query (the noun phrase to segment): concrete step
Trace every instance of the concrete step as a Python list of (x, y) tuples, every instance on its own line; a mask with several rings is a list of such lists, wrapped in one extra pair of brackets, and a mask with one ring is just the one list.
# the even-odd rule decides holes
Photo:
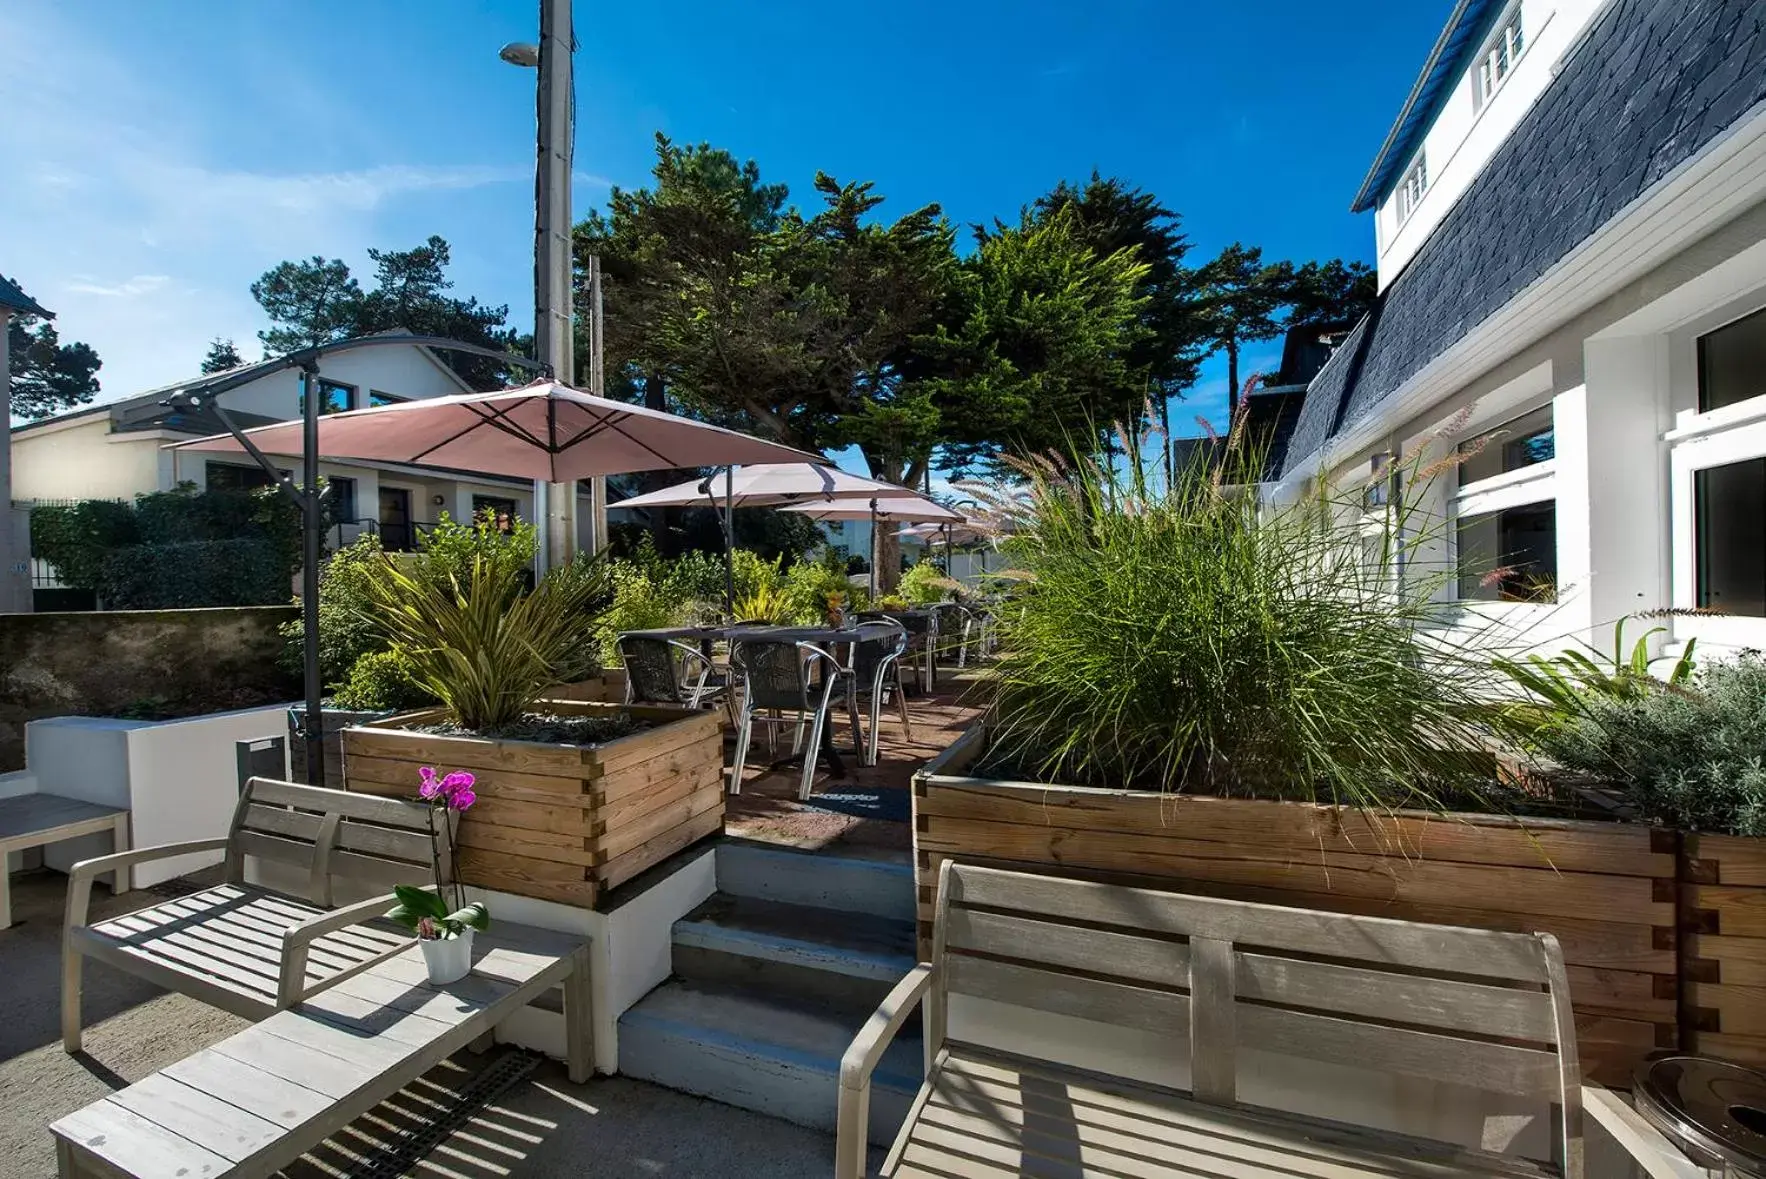
[(915, 929), (913, 923), (869, 914), (815, 908), (719, 893), (673, 926), (673, 972), (688, 980), (727, 983), (752, 992), (815, 1000), (862, 1017), (870, 1014), (915, 962)]
[[(862, 1017), (798, 999), (752, 993), (726, 984), (675, 979), (656, 989), (623, 1015), (619, 1022), (619, 1070), (623, 1074), (829, 1132), (836, 1128), (839, 1066), (842, 1055), (863, 1022)], [(923, 1047), (916, 1029), (903, 1028), (874, 1073), (870, 1109), (869, 1140), (882, 1146), (892, 1142), (921, 1083)]]
[(716, 872), (719, 892), (798, 906), (861, 913), (911, 923), (916, 920), (916, 895), (911, 862), (852, 858), (732, 841), (718, 846)]

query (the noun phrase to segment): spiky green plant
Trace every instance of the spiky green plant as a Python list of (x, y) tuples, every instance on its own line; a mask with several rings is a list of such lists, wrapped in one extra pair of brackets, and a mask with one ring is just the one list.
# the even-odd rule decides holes
[(378, 624), (410, 662), (412, 681), (441, 702), (452, 720), (467, 730), (481, 731), (515, 723), (553, 684), (579, 676), (595, 664), (599, 619), (611, 596), (607, 562), (587, 555), (545, 576), (531, 592), (525, 592), (523, 570), (513, 563), (478, 553), (463, 570), (434, 578), (389, 560), (371, 586), (369, 598)]
[[(1468, 751), (1488, 748), (1489, 661), (1441, 636), (1446, 608), (1436, 600), (1440, 575), (1398, 574), (1399, 546), (1388, 542), (1372, 561), (1362, 540), (1362, 509), (1314, 498), (1283, 505), (1258, 495), (1263, 456), (1238, 441), (1203, 451), (1166, 488), (1142, 460), (1139, 440), (1129, 439), (1115, 470), (1089, 459), (1024, 463), (1027, 493), (1013, 497), (1008, 555), (1024, 576), (1017, 601), (1000, 619), (1002, 654), (992, 679), (992, 768), (1054, 782), (1315, 800), (1362, 807), (1425, 806), (1477, 797), (1479, 777)], [(1420, 522), (1400, 520), (1387, 534), (1416, 538)]]

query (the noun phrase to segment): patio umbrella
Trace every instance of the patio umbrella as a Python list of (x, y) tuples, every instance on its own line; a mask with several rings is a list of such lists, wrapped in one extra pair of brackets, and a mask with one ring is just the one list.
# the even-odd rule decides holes
[[(322, 416), (319, 423), (319, 451), (326, 457), (440, 466), (468, 472), (558, 482), (650, 470), (813, 459), (807, 452), (672, 414), (595, 396), (554, 381), (539, 381), (516, 389), (421, 400)], [(271, 455), (303, 454), (300, 420), (243, 431), (258, 449)], [(244, 446), (229, 434), (179, 444), (178, 449), (210, 452), (244, 450)]]
[(808, 504), (786, 507), (781, 510), (806, 515), (815, 520), (869, 519), (871, 528), (870, 538), (872, 579), (875, 586), (877, 549), (877, 523), (879, 519), (910, 521), (962, 521), (961, 514), (917, 493), (895, 487), (896, 495), (872, 498), (862, 503), (849, 501), (845, 502)]
[(902, 487), (843, 471), (822, 460), (815, 462), (758, 462), (745, 465), (738, 472), (726, 469), (721, 480), (716, 477), (685, 482), (626, 499), (610, 506), (629, 508), (710, 505), (715, 511), (722, 498), (726, 573), (726, 608), (733, 610), (733, 509), (738, 506), (775, 506), (812, 501), (827, 501), (913, 494)]

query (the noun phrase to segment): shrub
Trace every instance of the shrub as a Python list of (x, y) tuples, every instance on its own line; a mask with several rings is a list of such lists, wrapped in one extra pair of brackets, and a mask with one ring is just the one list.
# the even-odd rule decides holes
[(498, 531), (495, 512), (486, 510), (469, 522), (459, 522), (442, 512), (435, 527), (417, 537), (417, 553), (411, 560), (413, 574), (446, 584), (449, 579), (463, 579), (477, 561), (484, 558), (522, 582), (529, 577), (538, 552), (538, 536), (536, 526), (516, 519), (508, 532)]
[(674, 622), (676, 605), (664, 597), (658, 586), (643, 569), (628, 561), (612, 561), (607, 572), (613, 590), (611, 603), (602, 616), (599, 636), (600, 656), (604, 666), (618, 666), (620, 662), (617, 641), (619, 634), (628, 631), (666, 627)]
[(1544, 753), (1567, 768), (1621, 783), (1633, 805), (1647, 817), (1682, 829), (1766, 837), (1766, 658), (1752, 651), (1732, 661), (1702, 664), (1682, 687), (1665, 686), (1624, 694), (1590, 694), (1582, 703), (1580, 713), (1539, 731), (1537, 740)]
[(915, 605), (928, 605), (944, 601), (950, 596), (951, 592), (960, 588), (960, 583), (950, 579), (940, 567), (928, 560), (922, 560), (903, 573), (896, 591), (898, 596)]
[(1261, 457), (1230, 447), (1223, 458), (1204, 454), (1165, 489), (1133, 457), (1119, 473), (1085, 460), (1065, 469), (1043, 462), (1023, 468), (1030, 484), (1010, 551), (1029, 579), (1017, 608), (1000, 619), (1002, 653), (990, 686), (994, 716), (990, 766), (1015, 775), (1085, 785), (1295, 798), (1369, 807), (1439, 805), (1444, 797), (1481, 790), (1466, 752), (1486, 741), (1484, 694), (1494, 678), (1488, 664), (1423, 632), (1445, 620), (1431, 600), (1437, 586), (1411, 583), (1397, 592), (1389, 561), (1364, 562), (1357, 511), (1337, 515), (1316, 501), (1283, 507), (1258, 501)]
[(266, 605), (288, 601), (289, 573), (280, 567), (272, 544), (256, 538), (139, 545), (108, 551), (98, 569), (95, 588), (105, 607), (113, 609), (170, 609)]
[(454, 722), (471, 731), (491, 730), (517, 722), (553, 684), (572, 677), (594, 645), (612, 589), (608, 561), (585, 555), (569, 566), (552, 571), (524, 594), (524, 569), (491, 553), (478, 553), (465, 571), (442, 582), (421, 569), (407, 570), (385, 561), (384, 575), (369, 582), (371, 606), (395, 646), (411, 661), (413, 682), (440, 701)]
[[(387, 562), (378, 536), (367, 533), (335, 553), (321, 571), (319, 594), (319, 660), (322, 683), (332, 687), (347, 682), (358, 659), (387, 650), (388, 642), (372, 611), (369, 587), (381, 574)], [(300, 620), (293, 620), (279, 630), (284, 642), (281, 664), (294, 674), (302, 674), (304, 628)]]
[(367, 652), (355, 660), (344, 683), (337, 688), (333, 701), (340, 708), (364, 711), (401, 710), (424, 707), (436, 703), (435, 697), (416, 682), (416, 669), (411, 660), (402, 650), (394, 649)]
[(799, 562), (785, 572), (782, 589), (787, 620), (807, 624), (821, 623), (827, 616), (830, 595), (850, 605), (856, 605), (854, 589), (845, 571), (844, 560), (835, 555), (833, 562), (825, 560)]

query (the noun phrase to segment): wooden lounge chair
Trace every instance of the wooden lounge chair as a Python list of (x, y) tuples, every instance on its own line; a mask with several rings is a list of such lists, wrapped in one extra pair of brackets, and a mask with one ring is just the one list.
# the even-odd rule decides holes
[[(1285, 1177), (1558, 1176), (1583, 1176), (1582, 1089), (1564, 963), (1555, 939), (1277, 907), (1011, 872), (946, 862), (940, 872), (932, 961), (907, 975), (854, 1041), (842, 1063), (837, 1170), (839, 1179), (864, 1176), (869, 1076), (894, 1033), (923, 998), (927, 1077), (881, 1173), (886, 1176), (1069, 1176), (1280, 1175)], [(1244, 1049), (1386, 1073), (1402, 1084), (1431, 1080), (1528, 1101), (1550, 1119), (1551, 1158), (1539, 1161), (1248, 1106), (1238, 1102), (1238, 1055)], [(1190, 1042), (1188, 1092), (1056, 1063), (1028, 1043), (1018, 1052), (976, 1047), (947, 1035), (949, 998), (964, 996)], [(1026, 1041), (1047, 1021), (1026, 1013)]]
[[(63, 955), (62, 1020), (64, 1046), (69, 1053), (80, 1050), (82, 958), (88, 956), (246, 1018), (259, 1019), (352, 976), (408, 947), (414, 939), (394, 927), (364, 925), (383, 915), (395, 902), (390, 893), (334, 909), (333, 886), (340, 878), (384, 890), (399, 884), (428, 885), (436, 879), (432, 856), (439, 856), (443, 880), (452, 874), (445, 839), (431, 839), (431, 809), (424, 804), (255, 778), (242, 791), (228, 837), (137, 849), (79, 862), (70, 873)], [(225, 852), (225, 884), (88, 925), (89, 898), (94, 876), (155, 859), (214, 850)], [(245, 857), (282, 864), (305, 877), (298, 895), (245, 883)]]

